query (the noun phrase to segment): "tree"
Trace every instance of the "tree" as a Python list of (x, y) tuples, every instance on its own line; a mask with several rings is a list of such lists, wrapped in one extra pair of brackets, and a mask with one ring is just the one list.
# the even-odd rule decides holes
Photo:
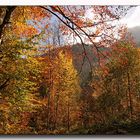
[[(43, 84), (46, 90), (46, 96), (45, 96), (41, 99), (44, 104), (44, 108), (42, 105), (41, 113), (38, 109), (39, 114), (35, 116), (39, 116), (37, 120), (41, 120), (39, 125), (42, 123), (42, 126), (44, 123), (44, 129), (48, 129), (52, 130), (59, 129), (61, 127), (65, 129), (67, 128), (68, 132), (71, 128), (72, 127), (77, 126), (78, 120), (77, 113), (78, 115), (79, 109), (78, 104), (80, 93), (80, 88), (76, 70), (74, 69), (71, 56), (68, 52), (67, 50), (58, 50), (58, 53), (53, 60), (51, 58), (51, 63), (48, 57), (49, 56), (47, 56), (40, 61), (44, 61), (43, 66), (45, 66), (43, 70), (43, 80), (44, 78)], [(53, 49), (50, 53), (51, 57), (53, 54)], [(40, 117), (42, 117), (45, 119), (40, 119)]]
[[(115, 118), (123, 113), (123, 117), (128, 116), (127, 112), (129, 112), (129, 116), (131, 120), (133, 119), (135, 115), (134, 110), (138, 110), (136, 109), (137, 107), (133, 104), (136, 104), (137, 96), (139, 88), (139, 82), (136, 82), (139, 76), (139, 68), (140, 70), (139, 58), (138, 49), (128, 42), (124, 41), (122, 41), (115, 44), (112, 48), (110, 52), (110, 56), (111, 60), (107, 62), (103, 68), (102, 69), (102, 77), (103, 82), (101, 86), (101, 94), (99, 97), (99, 103), (101, 107), (105, 112), (105, 116), (110, 117), (114, 116)], [(121, 107), (121, 112), (120, 110)]]
[[(70, 129), (71, 125), (73, 125), (77, 122), (74, 121), (73, 123), (72, 119), (74, 120), (76, 119), (77, 121), (76, 114), (78, 111), (78, 102), (80, 90), (79, 82), (77, 78), (77, 73), (72, 63), (72, 59), (67, 52), (68, 51), (60, 51), (58, 56), (59, 56), (57, 61), (58, 67), (55, 72), (57, 73), (56, 77), (57, 79), (58, 80), (54, 81), (54, 90), (55, 88), (57, 92), (56, 99), (57, 97), (56, 110), (56, 119), (59, 115), (58, 114), (59, 110), (62, 110), (62, 115), (63, 113), (66, 118), (68, 132)], [(67, 59), (65, 58), (67, 55)], [(60, 103), (62, 105), (59, 105)], [(58, 107), (59, 106), (59, 109)], [(60, 117), (61, 119), (61, 116)]]

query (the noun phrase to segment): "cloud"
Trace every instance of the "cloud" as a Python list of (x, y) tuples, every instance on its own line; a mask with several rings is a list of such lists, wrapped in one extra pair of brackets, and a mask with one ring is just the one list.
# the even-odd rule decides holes
[(119, 21), (122, 22), (120, 23), (126, 24), (129, 28), (137, 26), (140, 26), (140, 6), (138, 6), (133, 8), (127, 13), (127, 15)]

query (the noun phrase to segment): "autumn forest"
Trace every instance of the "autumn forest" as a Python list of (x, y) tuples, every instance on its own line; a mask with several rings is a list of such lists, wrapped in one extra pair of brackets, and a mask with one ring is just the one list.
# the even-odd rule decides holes
[(0, 9), (0, 134), (12, 134), (17, 135), (21, 134), (50, 135), (123, 135), (133, 135), (140, 134), (140, 58), (140, 52), (139, 47), (131, 33), (128, 30), (127, 25), (121, 23), (120, 20), (125, 17), (134, 6), (68, 6), (58, 6), (1, 6)]

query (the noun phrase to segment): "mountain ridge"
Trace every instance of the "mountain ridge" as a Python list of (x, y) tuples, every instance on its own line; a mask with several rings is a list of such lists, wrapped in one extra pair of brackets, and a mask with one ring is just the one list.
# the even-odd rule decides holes
[(128, 28), (128, 32), (131, 33), (132, 37), (133, 37), (135, 42), (138, 48), (140, 45), (140, 26), (136, 26), (134, 27)]

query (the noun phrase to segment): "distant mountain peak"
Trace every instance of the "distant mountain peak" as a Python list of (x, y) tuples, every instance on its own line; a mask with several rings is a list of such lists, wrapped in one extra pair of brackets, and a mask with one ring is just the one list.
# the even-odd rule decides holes
[(134, 26), (136, 27), (128, 28), (128, 30), (132, 35), (138, 47), (140, 46), (140, 26)]

